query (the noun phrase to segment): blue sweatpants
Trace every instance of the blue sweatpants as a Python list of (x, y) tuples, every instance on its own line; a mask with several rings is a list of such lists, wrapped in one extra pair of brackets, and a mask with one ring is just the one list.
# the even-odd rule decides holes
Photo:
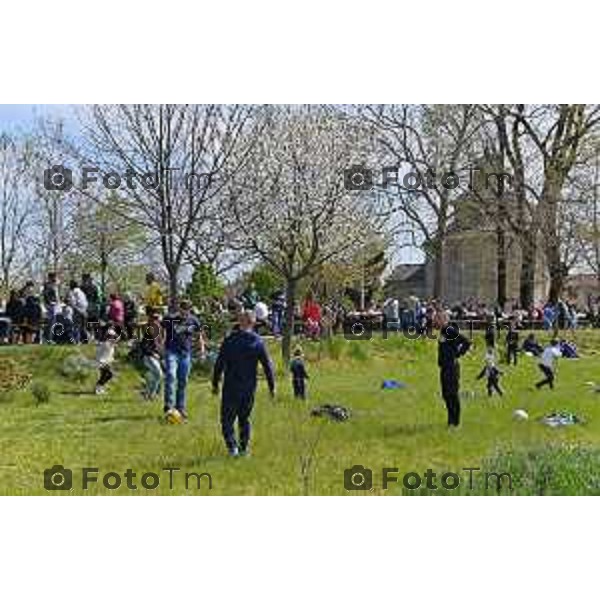
[[(249, 443), (251, 431), (250, 417), (254, 403), (254, 391), (242, 390), (227, 390), (223, 390), (221, 409), (221, 419), (222, 433), (228, 450), (231, 451), (237, 448), (243, 451), (247, 449)], [(239, 442), (236, 440), (234, 428), (237, 419), (239, 434)]]

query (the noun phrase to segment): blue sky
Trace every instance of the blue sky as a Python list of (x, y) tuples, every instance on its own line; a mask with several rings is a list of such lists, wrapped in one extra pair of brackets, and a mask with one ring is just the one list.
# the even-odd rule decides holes
[(57, 104), (0, 104), (0, 131), (10, 132), (14, 131), (27, 130), (33, 127), (36, 121), (42, 118), (47, 117), (62, 119), (67, 123), (75, 121), (71, 105)]
[[(27, 131), (35, 126), (36, 121), (45, 118), (62, 119), (68, 131), (71, 127), (75, 130), (78, 126), (75, 112), (75, 105), (57, 104), (0, 104), (0, 132), (9, 132)], [(396, 250), (391, 260), (392, 263), (403, 262), (421, 262), (421, 257), (414, 249), (402, 247)]]

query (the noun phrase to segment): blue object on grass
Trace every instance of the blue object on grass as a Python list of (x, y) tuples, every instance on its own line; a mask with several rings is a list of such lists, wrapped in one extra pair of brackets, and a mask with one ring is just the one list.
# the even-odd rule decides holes
[(382, 389), (402, 389), (406, 387), (406, 384), (403, 383), (395, 380), (384, 380), (381, 386)]

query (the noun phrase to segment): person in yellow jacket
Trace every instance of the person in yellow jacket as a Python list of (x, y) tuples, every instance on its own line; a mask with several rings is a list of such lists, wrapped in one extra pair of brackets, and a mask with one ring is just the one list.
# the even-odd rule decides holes
[(146, 276), (146, 282), (147, 286), (144, 298), (145, 308), (146, 313), (148, 316), (158, 311), (164, 304), (163, 294), (160, 285), (157, 281), (153, 273), (148, 273)]

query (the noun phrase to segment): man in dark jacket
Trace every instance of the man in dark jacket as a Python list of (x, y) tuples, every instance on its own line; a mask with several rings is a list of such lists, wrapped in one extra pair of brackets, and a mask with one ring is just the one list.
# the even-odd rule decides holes
[[(262, 339), (253, 331), (254, 321), (253, 313), (244, 311), (239, 316), (239, 328), (233, 331), (223, 342), (214, 368), (213, 379), (213, 393), (217, 395), (221, 376), (224, 372), (224, 380), (222, 393), (221, 416), (222, 433), (230, 456), (247, 455), (250, 436), (250, 416), (253, 408), (255, 391), (257, 384), (257, 366), (260, 361), (265, 374), (271, 396), (274, 395), (274, 377), (272, 365)], [(239, 443), (235, 438), (234, 425), (237, 419), (239, 430)]]
[(460, 333), (458, 327), (454, 324), (448, 324), (442, 327), (438, 347), (438, 365), (440, 369), (440, 379), (442, 391), (442, 395), (447, 407), (449, 427), (457, 427), (460, 422), (460, 370), (459, 359), (469, 350), (471, 342)]

